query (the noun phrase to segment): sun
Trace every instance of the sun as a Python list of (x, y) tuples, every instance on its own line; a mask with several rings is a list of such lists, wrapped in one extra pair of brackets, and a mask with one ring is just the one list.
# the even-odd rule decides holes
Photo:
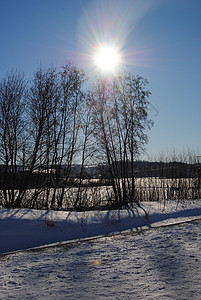
[(117, 50), (114, 47), (102, 46), (99, 48), (98, 48), (94, 58), (94, 61), (96, 65), (101, 71), (106, 72), (114, 72), (117, 67), (118, 67), (120, 60), (119, 54)]

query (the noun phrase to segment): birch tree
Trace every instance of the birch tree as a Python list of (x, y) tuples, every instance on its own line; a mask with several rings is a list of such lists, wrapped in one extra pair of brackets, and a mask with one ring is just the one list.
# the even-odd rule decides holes
[(149, 99), (150, 93), (146, 88), (148, 82), (140, 76), (135, 76), (127, 73), (113, 79), (99, 78), (94, 86), (90, 96), (89, 105), (93, 115), (94, 125), (93, 133), (98, 145), (97, 151), (103, 156), (107, 164), (114, 195), (114, 206), (121, 207), (127, 203), (135, 201), (135, 178), (134, 161), (141, 152), (148, 141), (148, 136), (146, 132), (153, 125), (152, 121), (148, 118)]

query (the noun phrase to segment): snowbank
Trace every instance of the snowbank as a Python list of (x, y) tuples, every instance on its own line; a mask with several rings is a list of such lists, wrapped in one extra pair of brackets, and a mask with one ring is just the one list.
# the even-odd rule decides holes
[(127, 231), (137, 231), (149, 228), (154, 228), (193, 220), (201, 218), (201, 200), (185, 200), (180, 201), (144, 202), (140, 205), (126, 210), (98, 211), (81, 212), (69, 211), (49, 211), (25, 209), (0, 209), (0, 254), (4, 253), (49, 245), (55, 245), (75, 241), (82, 239), (100, 237)]

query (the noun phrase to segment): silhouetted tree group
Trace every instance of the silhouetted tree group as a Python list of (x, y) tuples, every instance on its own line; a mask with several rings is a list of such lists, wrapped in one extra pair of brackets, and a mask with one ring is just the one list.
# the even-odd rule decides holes
[[(104, 185), (112, 187), (105, 190), (105, 194), (113, 207), (120, 208), (131, 202), (136, 202), (136, 169), (135, 160), (144, 148), (148, 140), (146, 131), (151, 128), (153, 124), (148, 115), (150, 91), (146, 89), (148, 82), (141, 77), (126, 73), (111, 77), (99, 77), (90, 86), (84, 71), (68, 62), (60, 68), (38, 68), (31, 81), (27, 82), (24, 75), (19, 72), (10, 72), (0, 82), (0, 201), (6, 207), (20, 207), (24, 206), (50, 208), (74, 207), (76, 209), (90, 205), (91, 194), (101, 196), (101, 191), (94, 190), (95, 182), (86, 181), (86, 166), (95, 165), (100, 170), (99, 181), (104, 179)], [(106, 166), (103, 171), (107, 170), (107, 176), (101, 175), (102, 166)], [(91, 192), (85, 186), (91, 186)], [(76, 169), (76, 162), (80, 165)]]

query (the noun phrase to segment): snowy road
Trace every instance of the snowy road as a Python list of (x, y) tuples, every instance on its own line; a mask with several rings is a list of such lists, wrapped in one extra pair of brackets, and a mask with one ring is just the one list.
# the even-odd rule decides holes
[(85, 242), (72, 246), (47, 249), (40, 252), (27, 252), (14, 254), (0, 258), (0, 299), (90, 299), (163, 299), (192, 299), (196, 300), (201, 299), (201, 287), (200, 283), (201, 273), (201, 223), (193, 223), (147, 231), (143, 233), (124, 236), (106, 238), (90, 242)]

